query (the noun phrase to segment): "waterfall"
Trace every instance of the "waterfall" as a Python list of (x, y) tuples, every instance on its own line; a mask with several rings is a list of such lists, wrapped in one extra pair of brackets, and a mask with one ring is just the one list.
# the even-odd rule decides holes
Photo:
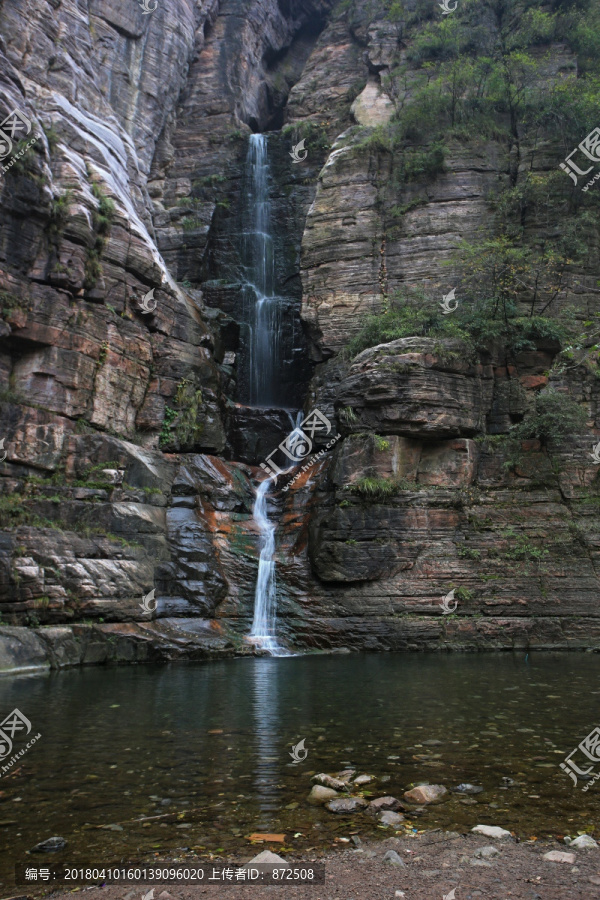
[(247, 229), (244, 234), (245, 291), (246, 303), (250, 305), (249, 314), (250, 323), (249, 360), (249, 405), (262, 407), (279, 405), (282, 361), (280, 357), (281, 298), (274, 294), (274, 256), (269, 189), (270, 175), (268, 159), (268, 145), (266, 135), (254, 134), (250, 136), (246, 163), (249, 187), (247, 201)]
[[(245, 302), (250, 304), (249, 315), (250, 328), (249, 353), (249, 404), (255, 407), (276, 406), (281, 392), (281, 377), (282, 361), (280, 357), (281, 297), (274, 293), (275, 276), (273, 238), (271, 221), (270, 180), (267, 139), (265, 135), (254, 134), (250, 136), (246, 162), (248, 189), (246, 223), (244, 239)], [(285, 653), (276, 640), (275, 524), (268, 519), (267, 497), (272, 481), (268, 478), (258, 484), (252, 515), (260, 533), (260, 553), (254, 603), (254, 614), (250, 638), (252, 642), (275, 656)]]
[(275, 552), (275, 525), (269, 521), (267, 513), (267, 496), (271, 482), (271, 478), (265, 478), (258, 486), (253, 511), (253, 517), (259, 528), (261, 539), (257, 582), (255, 591), (254, 614), (250, 638), (254, 642), (272, 654), (278, 654), (282, 651), (275, 638), (276, 620), (276, 581), (274, 556)]

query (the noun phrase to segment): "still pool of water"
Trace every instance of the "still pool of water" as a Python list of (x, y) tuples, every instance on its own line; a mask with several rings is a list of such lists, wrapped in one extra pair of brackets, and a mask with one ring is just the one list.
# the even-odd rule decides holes
[[(598, 830), (600, 783), (585, 794), (559, 768), (560, 761), (599, 723), (600, 655), (571, 653), (521, 654), (372, 654), (241, 659), (175, 666), (77, 670), (49, 675), (0, 678), (0, 712), (3, 718), (17, 706), (43, 736), (19, 761), (20, 771), (0, 780), (0, 883), (9, 886), (15, 861), (26, 862), (25, 852), (42, 840), (59, 834), (69, 842), (65, 851), (35, 857), (41, 864), (105, 864), (146, 859), (192, 848), (201, 856), (250, 848), (245, 836), (257, 831), (286, 833), (286, 846), (301, 850), (326, 847), (351, 832), (388, 834), (364, 814), (344, 818), (306, 804), (312, 773), (334, 773), (349, 765), (377, 777), (371, 796), (390, 794), (398, 797), (415, 782), (443, 783), (449, 788), (464, 782), (482, 784), (485, 790), (471, 799), (455, 794), (410, 823), (417, 828), (447, 827), (464, 830), (480, 822), (501, 825), (524, 837)], [(289, 753), (304, 738), (308, 758), (295, 765)], [(501, 782), (505, 775), (517, 783), (507, 789)]]

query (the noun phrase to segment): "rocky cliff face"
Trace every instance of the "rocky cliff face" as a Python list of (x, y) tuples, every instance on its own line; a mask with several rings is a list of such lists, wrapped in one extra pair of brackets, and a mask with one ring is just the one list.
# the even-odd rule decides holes
[[(2, 118), (16, 108), (31, 120), (36, 141), (0, 180), (0, 430), (7, 456), (0, 465), (2, 661), (5, 668), (246, 652), (258, 561), (252, 490), (261, 462), (291, 427), (283, 410), (255, 411), (243, 406), (247, 361), (240, 277), (247, 140), (251, 131), (270, 131), (277, 284), (287, 297), (284, 382), (291, 406), (321, 409), (343, 438), (289, 490), (274, 493), (271, 513), (279, 517), (277, 560), (280, 622), (283, 635), (297, 647), (372, 649), (596, 646), (598, 634), (598, 469), (590, 453), (599, 430), (599, 378), (581, 362), (597, 307), (598, 237), (592, 194), (552, 207), (531, 192), (551, 193), (565, 149), (550, 127), (507, 126), (506, 134), (449, 132), (443, 144), (409, 131), (439, 13), (421, 4), (333, 3), (329, 0), (161, 0), (148, 16), (136, 1), (16, 0), (0, 9)], [(517, 206), (520, 238), (529, 247), (558, 247), (561, 225), (585, 238), (587, 252), (558, 277), (554, 258), (536, 279), (534, 303), (572, 314), (582, 338), (571, 365), (555, 366), (562, 345), (542, 329), (511, 350), (500, 335), (482, 351), (456, 337), (400, 333), (347, 352), (369, 315), (387, 315), (395, 291), (418, 292), (436, 304), (458, 286), (468, 298), (477, 265), (461, 254), (465, 244), (509, 233), (503, 218)], [(531, 436), (515, 448), (499, 439), (529, 415), (548, 386), (575, 400), (587, 421), (577, 431)], [(581, 66), (576, 47), (556, 36), (532, 38), (530, 88), (551, 94)], [(476, 35), (500, 32), (492, 3), (482, 3), (470, 23)], [(516, 302), (530, 308), (529, 261), (510, 259), (523, 284)], [(490, 265), (479, 279), (490, 289), (507, 276)], [(295, 165), (288, 151), (304, 138), (308, 159)], [(439, 604), (451, 592), (457, 610), (445, 616)], [(147, 612), (140, 601), (154, 590), (157, 610)], [(468, 79), (451, 95), (457, 104), (468, 89)], [(400, 150), (390, 129), (404, 127)], [(148, 312), (139, 303), (153, 289)]]

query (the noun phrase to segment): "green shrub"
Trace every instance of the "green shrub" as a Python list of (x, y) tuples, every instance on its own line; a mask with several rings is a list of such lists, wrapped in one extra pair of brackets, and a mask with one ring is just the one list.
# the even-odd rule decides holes
[(91, 189), (93, 195), (98, 202), (97, 207), (93, 212), (92, 217), (93, 227), (96, 235), (93, 247), (88, 249), (86, 254), (84, 286), (86, 290), (92, 289), (103, 272), (100, 261), (116, 210), (114, 202), (104, 194), (103, 189), (98, 183), (94, 182)]
[(203, 405), (203, 397), (202, 392), (193, 379), (182, 378), (177, 386), (173, 407), (166, 406), (161, 433), (159, 437), (159, 446), (163, 449), (180, 449), (184, 447), (192, 448), (200, 442), (204, 427), (202, 411)]
[(469, 333), (457, 323), (455, 317), (444, 316), (438, 304), (416, 296), (408, 298), (396, 294), (392, 297), (390, 308), (383, 313), (369, 317), (360, 332), (348, 344), (344, 354), (349, 358), (353, 358), (365, 349), (402, 338), (419, 336), (457, 338), (469, 342)]
[(510, 434), (512, 439), (520, 441), (531, 439), (538, 439), (544, 444), (554, 440), (558, 440), (567, 435), (575, 435), (582, 432), (585, 428), (587, 416), (584, 410), (566, 394), (551, 389), (547, 389), (539, 393), (536, 398), (535, 408), (532, 412), (525, 416), (522, 422), (512, 428)]
[(518, 534), (511, 528), (504, 530), (501, 536), (511, 542), (511, 545), (499, 554), (505, 559), (519, 561), (538, 561), (548, 556), (549, 551), (534, 544), (527, 535), (522, 534)]
[(340, 422), (348, 426), (350, 426), (358, 421), (358, 417), (356, 413), (353, 408), (348, 406), (343, 408), (339, 411), (338, 415)]
[(364, 476), (346, 488), (351, 492), (364, 499), (373, 501), (378, 500), (385, 500), (393, 496), (397, 495), (402, 488), (395, 480), (372, 476)]

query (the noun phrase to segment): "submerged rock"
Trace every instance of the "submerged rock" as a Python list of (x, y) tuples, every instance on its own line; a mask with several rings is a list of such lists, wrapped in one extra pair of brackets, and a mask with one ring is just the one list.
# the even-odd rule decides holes
[(404, 793), (404, 797), (408, 802), (420, 804), (427, 804), (439, 802), (448, 792), (445, 786), (441, 785), (420, 785)]
[(66, 845), (66, 841), (64, 838), (55, 836), (47, 839), (35, 845), (30, 852), (54, 852), (62, 850)]
[(336, 791), (328, 787), (325, 787), (321, 785), (314, 785), (309, 793), (307, 800), (313, 805), (322, 805), (328, 801), (335, 799), (339, 795)]
[(482, 786), (465, 783), (461, 783), (456, 787), (452, 790), (457, 793), (468, 794), (477, 794), (483, 792), (484, 788)]
[(382, 812), (379, 816), (379, 820), (380, 824), (390, 827), (396, 826), (397, 825), (404, 821), (404, 816), (392, 811), (387, 810)]
[(367, 802), (361, 798), (343, 798), (330, 801), (331, 802), (326, 803), (326, 808), (333, 813), (342, 814), (351, 814), (355, 812), (360, 811), (367, 807)]
[(492, 838), (503, 838), (512, 837), (511, 833), (505, 829), (497, 826), (478, 825), (472, 828), (472, 832), (480, 834)]

